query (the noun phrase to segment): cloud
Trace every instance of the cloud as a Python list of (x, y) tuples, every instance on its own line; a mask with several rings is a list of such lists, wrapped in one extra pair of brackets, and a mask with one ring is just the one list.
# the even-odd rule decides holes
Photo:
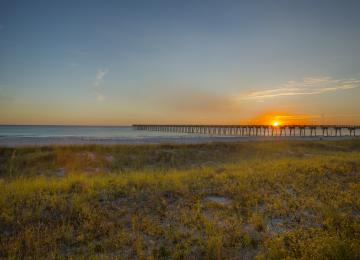
[(108, 70), (106, 69), (99, 69), (101, 70), (97, 70), (94, 82), (93, 83), (95, 88), (95, 92), (97, 101), (103, 101), (105, 98), (104, 92), (104, 88), (102, 84), (106, 75), (108, 74)]
[(241, 104), (230, 95), (216, 91), (189, 86), (168, 84), (167, 86), (158, 86), (151, 88), (151, 92), (141, 93), (141, 97), (137, 97), (140, 102), (140, 106), (145, 106), (144, 112), (149, 118), (154, 116), (154, 120), (160, 120), (161, 122), (182, 123), (200, 123), (205, 124), (213, 122), (220, 124), (228, 124), (238, 122), (239, 116), (242, 113)]
[(94, 82), (95, 87), (96, 86), (100, 85), (103, 80), (104, 77), (108, 74), (108, 70), (106, 69), (102, 70), (102, 69), (98, 70), (97, 70), (96, 74), (96, 78)]
[(174, 110), (179, 111), (195, 113), (216, 113), (216, 112), (220, 113), (232, 110), (234, 103), (230, 97), (209, 91), (199, 90), (182, 89), (181, 91), (176, 91), (172, 93), (162, 93), (162, 101), (165, 106)]
[(246, 94), (239, 97), (240, 100), (252, 100), (261, 101), (272, 98), (287, 96), (310, 95), (315, 95), (342, 90), (347, 90), (356, 88), (360, 87), (360, 79), (341, 79), (343, 80), (329, 78), (331, 77), (319, 76), (321, 77), (307, 77), (300, 81), (289, 81), (277, 88), (251, 92)]

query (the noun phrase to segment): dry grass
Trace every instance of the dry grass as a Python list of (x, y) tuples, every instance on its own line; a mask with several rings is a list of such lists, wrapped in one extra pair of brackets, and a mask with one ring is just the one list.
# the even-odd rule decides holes
[(295, 258), (310, 259), (360, 259), (360, 141), (339, 142), (265, 142), (229, 144), (183, 145), (85, 146), (15, 148), (0, 148), (0, 230), (0, 258), (123, 258), (186, 259), (250, 259), (254, 258), (265, 259)]

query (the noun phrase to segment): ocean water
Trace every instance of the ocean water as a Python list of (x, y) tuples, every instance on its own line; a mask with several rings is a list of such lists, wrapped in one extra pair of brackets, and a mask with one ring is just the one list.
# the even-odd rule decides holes
[(190, 136), (189, 134), (181, 133), (168, 133), (152, 131), (141, 131), (135, 130), (130, 126), (34, 126), (28, 125), (24, 126), (12, 125), (0, 125), (0, 138), (71, 138), (94, 139), (110, 139), (115, 140), (120, 139), (135, 139), (158, 138), (173, 138)]
[[(145, 144), (150, 143), (154, 144), (169, 143), (192, 143), (234, 141), (241, 141), (278, 140), (278, 136), (271, 137), (251, 136), (252, 137), (207, 135), (199, 134), (162, 132), (154, 131), (141, 131), (133, 129), (131, 126), (29, 126), (0, 125), (0, 146), (21, 146), (44, 145), (57, 145), (80, 144)], [(304, 137), (281, 137), (282, 139), (297, 140), (304, 140)], [(306, 137), (306, 140), (317, 140), (322, 137)], [(326, 139), (332, 139), (335, 137), (329, 137)], [(340, 137), (345, 138), (346, 136)]]

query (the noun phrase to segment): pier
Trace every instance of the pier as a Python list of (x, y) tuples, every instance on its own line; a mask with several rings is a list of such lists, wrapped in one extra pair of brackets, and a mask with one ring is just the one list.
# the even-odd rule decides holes
[(140, 124), (131, 125), (136, 130), (181, 133), (197, 134), (215, 136), (289, 136), (307, 137), (322, 136), (327, 137), (334, 136), (332, 137), (343, 136), (359, 136), (360, 132), (360, 125), (282, 125), (278, 126), (266, 125), (160, 125)]

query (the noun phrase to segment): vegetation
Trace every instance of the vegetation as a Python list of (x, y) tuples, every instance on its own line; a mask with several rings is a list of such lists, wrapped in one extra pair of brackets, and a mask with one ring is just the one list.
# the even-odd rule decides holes
[(0, 148), (0, 258), (62, 258), (179, 259), (282, 259), (360, 259), (360, 140), (347, 141), (261, 142), (182, 145), (60, 146), (19, 148)]

